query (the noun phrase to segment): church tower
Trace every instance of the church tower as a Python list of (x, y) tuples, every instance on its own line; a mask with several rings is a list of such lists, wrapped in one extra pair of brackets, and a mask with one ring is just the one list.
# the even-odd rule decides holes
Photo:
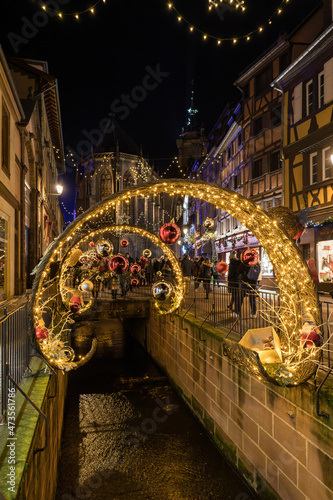
[(207, 140), (204, 129), (198, 125), (196, 117), (198, 111), (195, 107), (194, 102), (194, 91), (192, 88), (191, 97), (191, 105), (188, 111), (188, 119), (186, 127), (183, 130), (176, 142), (178, 150), (178, 159), (181, 170), (186, 173), (186, 178), (189, 175), (194, 162), (205, 156), (206, 150), (206, 142)]

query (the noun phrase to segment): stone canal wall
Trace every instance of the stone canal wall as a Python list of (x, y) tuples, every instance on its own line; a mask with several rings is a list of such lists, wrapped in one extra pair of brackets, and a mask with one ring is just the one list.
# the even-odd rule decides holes
[(333, 496), (333, 391), (328, 381), (324, 385), (320, 402), (321, 410), (330, 414), (329, 420), (316, 416), (315, 389), (311, 383), (289, 389), (269, 384), (250, 375), (223, 355), (223, 334), (220, 330), (205, 328), (200, 330), (200, 323), (188, 314), (184, 320), (178, 316), (158, 316), (152, 307), (149, 323), (132, 322), (129, 329), (145, 347), (155, 361), (168, 376), (182, 397), (202, 423), (218, 447), (258, 493), (261, 498), (295, 500), (331, 500)]
[[(0, 466), (1, 470), (0, 487), (0, 498), (8, 500), (22, 500), (29, 499), (52, 500), (55, 496), (57, 484), (57, 469), (60, 450), (65, 398), (67, 389), (67, 375), (57, 371), (58, 377), (45, 372), (45, 364), (38, 358), (33, 358), (31, 363), (29, 376), (24, 379), (21, 386), (24, 391), (44, 414), (47, 419), (47, 431), (45, 435), (45, 421), (20, 392), (16, 391), (15, 402), (15, 465), (11, 466), (10, 450), (7, 446), (8, 440), (8, 426), (2, 426), (0, 430)], [(9, 484), (7, 475), (11, 472), (10, 467), (14, 467), (13, 485)], [(46, 447), (42, 452), (38, 450)]]

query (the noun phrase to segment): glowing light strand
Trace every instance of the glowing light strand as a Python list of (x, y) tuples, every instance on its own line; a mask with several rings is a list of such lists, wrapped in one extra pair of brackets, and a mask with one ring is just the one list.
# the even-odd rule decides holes
[(79, 20), (80, 15), (87, 13), (95, 14), (95, 8), (101, 3), (106, 3), (106, 0), (97, 0), (96, 2), (89, 7), (80, 11), (70, 12), (56, 11), (51, 8), (46, 4), (42, 3), (41, 4), (42, 9), (47, 12), (48, 11), (54, 13), (61, 19), (64, 17), (73, 17)]
[[(262, 33), (265, 27), (267, 27), (273, 23), (272, 19), (276, 16), (278, 16), (282, 13), (284, 5), (290, 3), (290, 0), (282, 0), (281, 4), (273, 12), (269, 18), (265, 21), (258, 27), (254, 29), (243, 35), (236, 36), (232, 37), (223, 37), (210, 34), (196, 27), (181, 14), (177, 9), (171, 2), (167, 2), (168, 9), (175, 12), (178, 20), (178, 22), (184, 22), (189, 28), (189, 32), (196, 32), (200, 34), (204, 40), (211, 39), (216, 41), (219, 46), (223, 41), (229, 41), (235, 44), (240, 40), (250, 41), (252, 35)], [(243, 12), (246, 9), (242, 9)]]

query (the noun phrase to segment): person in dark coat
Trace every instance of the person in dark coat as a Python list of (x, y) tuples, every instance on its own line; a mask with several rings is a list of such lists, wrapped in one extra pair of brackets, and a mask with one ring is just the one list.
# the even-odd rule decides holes
[(213, 284), (215, 285), (219, 285), (219, 274), (217, 270), (217, 262), (218, 261), (214, 260), (212, 269), (213, 275)]
[(203, 284), (205, 292), (205, 299), (208, 299), (209, 297), (210, 290), (211, 278), (213, 274), (212, 272), (212, 268), (213, 264), (210, 262), (209, 258), (205, 258), (203, 262), (201, 269), (201, 274), (200, 276), (203, 281)]
[(237, 272), (239, 273), (238, 277), (240, 284), (240, 297), (235, 311), (238, 315), (240, 314), (242, 305), (245, 295), (249, 294), (249, 299), (251, 311), (251, 317), (255, 319), (257, 315), (256, 300), (256, 291), (258, 283), (261, 267), (259, 263), (255, 264), (254, 266), (250, 266), (246, 265), (241, 262)]
[(147, 285), (151, 285), (153, 280), (153, 263), (151, 259), (149, 258), (145, 268), (146, 274), (146, 279)]
[(188, 294), (190, 289), (190, 279), (193, 273), (193, 270), (194, 266), (193, 261), (189, 258), (187, 254), (186, 253), (181, 261), (181, 269), (184, 277), (185, 289), (185, 294)]
[(195, 290), (199, 289), (200, 281), (202, 281), (201, 274), (201, 270), (203, 263), (204, 259), (202, 256), (201, 258), (197, 257), (194, 263), (193, 275), (195, 280)]
[(155, 258), (153, 260), (153, 280), (156, 280), (157, 278), (157, 272), (160, 271), (160, 263), (159, 259)]
[(194, 265), (192, 260), (190, 259), (189, 258), (187, 254), (186, 253), (181, 261), (181, 269), (184, 277), (188, 277), (189, 278), (192, 276), (193, 272)]
[[(231, 311), (234, 307), (236, 310), (236, 303), (239, 299), (239, 274), (238, 270), (241, 263), (237, 256), (237, 253), (234, 249), (230, 254), (230, 259), (227, 279), (228, 289), (229, 293), (231, 293), (231, 303), (227, 306)], [(237, 311), (239, 308), (237, 306)]]

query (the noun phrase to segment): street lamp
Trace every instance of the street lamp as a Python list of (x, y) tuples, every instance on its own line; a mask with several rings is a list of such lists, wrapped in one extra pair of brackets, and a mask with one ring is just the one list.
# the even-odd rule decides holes
[(52, 196), (60, 196), (62, 194), (63, 190), (63, 186), (59, 184), (58, 183), (55, 187), (56, 189), (56, 193), (46, 193), (43, 195)]

